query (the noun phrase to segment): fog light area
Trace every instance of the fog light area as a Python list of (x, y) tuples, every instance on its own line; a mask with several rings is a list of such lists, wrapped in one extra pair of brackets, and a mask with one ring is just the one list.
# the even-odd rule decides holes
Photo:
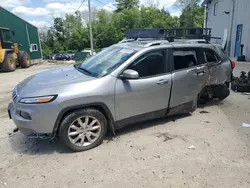
[(26, 112), (22, 111), (20, 111), (20, 116), (24, 118), (24, 119), (31, 120), (31, 116)]

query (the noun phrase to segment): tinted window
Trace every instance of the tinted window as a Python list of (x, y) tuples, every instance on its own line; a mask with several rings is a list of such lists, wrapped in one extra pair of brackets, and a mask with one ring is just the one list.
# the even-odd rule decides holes
[(144, 54), (129, 66), (128, 69), (131, 69), (136, 71), (139, 73), (139, 77), (147, 77), (162, 74), (166, 72), (165, 69), (165, 50), (156, 50), (158, 51), (153, 51), (149, 53)]
[(198, 61), (197, 59), (197, 55), (195, 50), (180, 50), (174, 49), (173, 53), (174, 63), (175, 70), (177, 70), (187, 68), (198, 64), (197, 61)]
[(204, 53), (205, 59), (207, 63), (217, 62), (217, 58), (215, 54), (211, 51), (205, 51)]

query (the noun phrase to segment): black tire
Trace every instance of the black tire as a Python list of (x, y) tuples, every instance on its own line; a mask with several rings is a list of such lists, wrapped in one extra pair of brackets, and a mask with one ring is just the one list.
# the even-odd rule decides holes
[(250, 92), (250, 84), (246, 84), (240, 83), (241, 82), (237, 79), (233, 81), (232, 81), (231, 85), (231, 89), (236, 92)]
[(236, 92), (238, 91), (238, 88), (239, 84), (238, 80), (233, 80), (231, 83), (231, 89)]
[[(84, 109), (78, 110), (72, 112), (65, 117), (62, 122), (59, 129), (59, 137), (62, 143), (66, 146), (71, 150), (76, 152), (85, 151), (93, 148), (101, 144), (106, 134), (107, 130), (107, 121), (104, 115), (99, 111), (93, 108), (88, 108)], [(84, 146), (80, 146), (76, 145), (71, 142), (69, 137), (68, 132), (69, 129), (71, 124), (79, 118), (85, 116), (90, 116), (96, 118), (99, 122), (101, 128), (99, 137), (92, 143), (90, 145)], [(85, 139), (84, 137), (83, 141)]]
[(16, 67), (16, 59), (14, 58), (12, 53), (6, 53), (5, 56), (4, 63), (3, 61), (2, 67), (2, 71), (5, 72), (10, 72), (15, 71)]
[(30, 59), (30, 57), (28, 53), (23, 51), (20, 51), (18, 55), (18, 60), (19, 64), (21, 67), (22, 68), (29, 68), (31, 64)]
[(225, 85), (221, 85), (213, 86), (213, 93), (215, 98), (217, 98), (221, 101), (228, 97), (230, 95), (230, 91), (226, 85), (224, 84)]

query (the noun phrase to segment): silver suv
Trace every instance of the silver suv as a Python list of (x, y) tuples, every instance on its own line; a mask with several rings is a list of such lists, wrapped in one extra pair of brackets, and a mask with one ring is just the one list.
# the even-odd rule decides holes
[(231, 80), (234, 63), (223, 52), (219, 47), (211, 44), (191, 41), (168, 42), (164, 41), (132, 41), (115, 44), (103, 50), (80, 64), (54, 69), (31, 76), (16, 86), (13, 92), (13, 102), (9, 104), (8, 110), (10, 117), (21, 131), (27, 135), (35, 134), (39, 137), (45, 135), (53, 137), (58, 136), (64, 145), (74, 151), (84, 151), (95, 147), (101, 144), (108, 130), (112, 132), (129, 124), (142, 121), (172, 115), (192, 112), (196, 109), (198, 99), (208, 100), (212, 98), (225, 99), (229, 94), (228, 84)]

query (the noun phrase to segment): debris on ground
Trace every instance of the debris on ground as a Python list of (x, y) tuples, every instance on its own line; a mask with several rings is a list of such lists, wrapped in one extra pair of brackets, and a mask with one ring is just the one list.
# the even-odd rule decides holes
[(183, 138), (185, 137), (178, 135), (174, 135), (166, 132), (164, 133), (159, 133), (155, 134), (157, 138), (163, 138), (163, 142), (164, 142), (175, 139), (176, 138), (178, 138), (184, 141), (185, 142), (187, 142), (186, 138)]
[(234, 77), (232, 82), (231, 83), (231, 89), (236, 92), (250, 92), (250, 72), (249, 70), (248, 75), (245, 74), (248, 74), (244, 71), (241, 71), (241, 73), (240, 77)]
[(188, 149), (192, 149), (195, 150), (197, 148), (193, 145), (192, 145), (188, 147)]
[(14, 130), (10, 133), (8, 133), (9, 136), (13, 136), (14, 134), (14, 133), (18, 132), (18, 130), (20, 129), (17, 128), (13, 129)]
[(168, 133), (158, 133), (157, 136), (158, 138), (163, 137), (163, 142), (165, 142), (169, 140), (171, 140), (175, 137), (177, 137), (175, 135), (171, 135)]
[[(7, 182), (3, 182), (3, 181), (1, 181), (1, 179), (0, 179), (0, 183), (2, 183), (4, 186), (7, 187)], [(1, 184), (0, 184), (1, 185)], [(0, 187), (1, 187), (1, 186)]]
[(243, 122), (242, 126), (248, 128), (250, 127), (250, 124), (244, 123)]
[(177, 120), (173, 118), (172, 117), (172, 122), (175, 122)]
[(203, 110), (199, 112), (201, 113), (200, 114), (210, 113), (210, 112)]

